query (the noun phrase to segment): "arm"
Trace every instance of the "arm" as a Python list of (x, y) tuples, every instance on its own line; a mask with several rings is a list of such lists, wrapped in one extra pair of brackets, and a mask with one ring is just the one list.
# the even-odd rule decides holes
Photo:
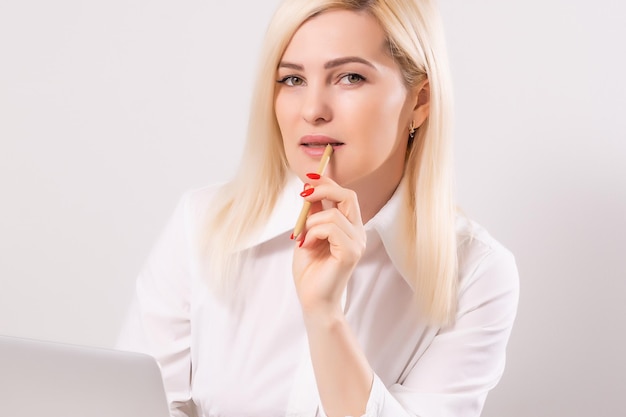
[(190, 331), (189, 308), (190, 273), (186, 221), (187, 199), (184, 199), (178, 206), (158, 240), (136, 281), (136, 291), (116, 345), (117, 349), (143, 352), (154, 356), (160, 364), (172, 417), (194, 416), (193, 411), (190, 407)]
[(330, 416), (360, 416), (364, 414), (372, 386), (373, 374), (368, 361), (352, 333), (341, 310), (331, 314), (325, 314), (305, 313), (305, 323), (308, 337), (312, 363), (320, 397), (326, 413)]
[[(293, 266), (294, 279), (306, 327), (313, 369), (322, 404), (329, 417), (359, 416), (364, 413), (371, 389), (373, 376), (369, 363), (350, 330), (343, 313), (341, 297), (353, 270), (364, 251), (366, 236), (362, 223), (357, 198), (354, 192), (340, 187), (327, 177), (316, 182), (316, 189), (308, 198), (313, 212), (307, 220), (305, 234), (298, 236), (299, 244), (295, 250)], [(335, 207), (326, 210), (322, 208), (322, 200), (333, 202)]]
[[(478, 240), (472, 243), (464, 242), (460, 250), (461, 268), (460, 272), (461, 288), (457, 318), (453, 326), (439, 331), (423, 354), (409, 365), (411, 370), (404, 380), (387, 388), (372, 372), (365, 356), (346, 323), (340, 305), (340, 294), (347, 283), (354, 260), (359, 258), (360, 239), (358, 222), (350, 219), (350, 207), (341, 207), (342, 198), (316, 183), (317, 199), (328, 199), (337, 203), (337, 210), (318, 210), (307, 220), (307, 231), (302, 247), (294, 249), (294, 276), (308, 334), (312, 362), (321, 401), (325, 411), (330, 417), (359, 416), (399, 417), (408, 416), (432, 417), (479, 416), (488, 391), (496, 385), (503, 371), (505, 350), (517, 307), (518, 287), (518, 275), (513, 256), (494, 241), (491, 247)], [(347, 253), (342, 254), (339, 249), (347, 249)], [(351, 239), (342, 240), (345, 234)]]
[[(375, 381), (368, 407), (368, 417), (375, 416), (466, 417), (479, 417), (488, 393), (498, 383), (504, 371), (506, 348), (517, 310), (519, 290), (518, 283), (518, 273), (513, 256), (502, 247), (497, 246), (486, 251), (472, 249), (473, 254), (461, 249), (470, 258), (461, 271), (461, 289), (456, 323), (448, 328), (439, 330), (429, 347), (415, 363), (405, 380), (386, 388), (380, 380)], [(399, 413), (401, 409), (406, 410), (406, 414)], [(483, 245), (479, 241), (471, 245)]]

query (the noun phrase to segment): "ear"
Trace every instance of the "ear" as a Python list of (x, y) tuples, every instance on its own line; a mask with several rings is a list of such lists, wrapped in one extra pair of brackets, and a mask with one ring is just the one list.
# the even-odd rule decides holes
[(430, 80), (426, 79), (420, 83), (414, 88), (415, 94), (415, 106), (412, 113), (414, 122), (414, 126), (417, 128), (420, 127), (429, 115), (430, 109), (430, 94), (429, 81)]

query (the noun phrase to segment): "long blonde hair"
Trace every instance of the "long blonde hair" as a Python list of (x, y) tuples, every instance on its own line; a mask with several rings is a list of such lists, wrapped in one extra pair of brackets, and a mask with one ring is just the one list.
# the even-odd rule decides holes
[(430, 88), (430, 115), (418, 130), (407, 154), (404, 177), (405, 189), (403, 212), (400, 220), (405, 226), (405, 270), (414, 272), (408, 279), (415, 293), (416, 301), (432, 324), (445, 325), (453, 322), (457, 300), (457, 270), (453, 163), (451, 143), (452, 105), (447, 59), (441, 23), (432, 0), (285, 0), (276, 11), (267, 31), (260, 59), (260, 66), (252, 98), (246, 146), (238, 171), (232, 181), (221, 188), (210, 213), (205, 235), (211, 271), (210, 278), (214, 288), (228, 288), (235, 281), (242, 248), (246, 241), (267, 220), (288, 177), (289, 169), (274, 111), (274, 93), (277, 66), (292, 36), (302, 23), (316, 15), (330, 9), (344, 9), (369, 12), (377, 19), (387, 34), (390, 51), (400, 67), (407, 86), (415, 86), (427, 76)]

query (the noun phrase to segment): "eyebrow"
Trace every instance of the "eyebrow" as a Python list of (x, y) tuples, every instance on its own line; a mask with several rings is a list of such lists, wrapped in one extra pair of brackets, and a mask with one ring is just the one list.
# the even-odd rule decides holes
[[(324, 69), (330, 69), (349, 63), (360, 63), (368, 66), (372, 68), (375, 68), (373, 64), (366, 60), (362, 58), (354, 56), (348, 56), (335, 59), (329, 61), (324, 64)], [(280, 68), (288, 68), (300, 71), (304, 71), (304, 67), (301, 65), (284, 61), (281, 61), (278, 66)]]

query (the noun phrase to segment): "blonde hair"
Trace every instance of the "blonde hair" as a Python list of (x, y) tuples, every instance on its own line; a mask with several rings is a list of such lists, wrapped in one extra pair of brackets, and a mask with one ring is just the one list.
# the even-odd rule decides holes
[(344, 9), (369, 12), (377, 19), (387, 34), (390, 51), (400, 67), (407, 86), (415, 86), (428, 77), (430, 89), (430, 115), (418, 130), (407, 154), (404, 177), (405, 189), (403, 212), (400, 220), (405, 226), (405, 270), (414, 272), (408, 279), (415, 293), (417, 303), (432, 324), (445, 325), (453, 322), (457, 300), (457, 270), (452, 150), (451, 143), (452, 104), (447, 60), (442, 29), (438, 14), (431, 0), (285, 0), (277, 10), (269, 26), (260, 58), (260, 67), (252, 99), (246, 146), (239, 169), (232, 181), (220, 189), (212, 211), (209, 215), (206, 235), (213, 288), (232, 288), (245, 242), (268, 218), (287, 179), (289, 170), (274, 110), (274, 93), (277, 66), (292, 36), (302, 23), (313, 16), (331, 9)]

